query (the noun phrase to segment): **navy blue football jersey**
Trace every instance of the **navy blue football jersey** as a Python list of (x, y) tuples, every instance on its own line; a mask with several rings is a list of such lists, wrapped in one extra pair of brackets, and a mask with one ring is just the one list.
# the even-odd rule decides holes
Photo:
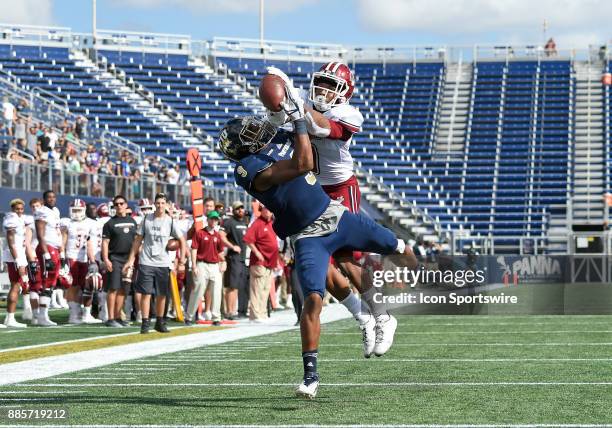
[(252, 196), (258, 200), (275, 214), (274, 229), (279, 238), (283, 239), (300, 231), (315, 221), (326, 209), (330, 202), (329, 196), (325, 193), (312, 171), (287, 182), (274, 186), (263, 192), (258, 192), (253, 189), (252, 183), (258, 173), (268, 168), (276, 161), (290, 158), (293, 151), (293, 134), (280, 129), (270, 144), (263, 150), (256, 154), (250, 155), (240, 160), (235, 167), (234, 175), (236, 183), (242, 187)]

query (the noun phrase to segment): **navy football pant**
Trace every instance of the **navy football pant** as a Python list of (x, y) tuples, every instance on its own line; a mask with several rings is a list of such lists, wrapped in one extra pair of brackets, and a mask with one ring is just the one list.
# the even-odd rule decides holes
[(355, 214), (345, 211), (342, 216), (335, 232), (324, 236), (299, 239), (295, 244), (294, 252), (295, 264), (300, 284), (305, 298), (312, 293), (318, 293), (323, 297), (325, 290), (325, 282), (330, 256), (338, 250), (343, 249), (368, 252), (386, 255), (395, 253), (398, 241), (394, 234), (386, 228), (378, 224), (369, 218), (359, 214)]

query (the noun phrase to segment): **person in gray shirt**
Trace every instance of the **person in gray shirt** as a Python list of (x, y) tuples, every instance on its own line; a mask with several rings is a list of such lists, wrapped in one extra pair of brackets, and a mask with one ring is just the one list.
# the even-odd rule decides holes
[(139, 257), (137, 279), (134, 290), (142, 294), (141, 308), (142, 315), (141, 333), (148, 333), (150, 329), (150, 315), (151, 296), (156, 295), (156, 319), (155, 330), (163, 333), (168, 332), (163, 316), (165, 304), (169, 289), (169, 280), (170, 270), (174, 268), (166, 247), (168, 242), (172, 237), (180, 241), (180, 256), (179, 265), (184, 266), (187, 253), (186, 241), (171, 216), (166, 213), (167, 205), (167, 199), (164, 193), (158, 193), (155, 197), (155, 211), (145, 216), (139, 226), (128, 259), (122, 270), (125, 276), (132, 270), (137, 253)]

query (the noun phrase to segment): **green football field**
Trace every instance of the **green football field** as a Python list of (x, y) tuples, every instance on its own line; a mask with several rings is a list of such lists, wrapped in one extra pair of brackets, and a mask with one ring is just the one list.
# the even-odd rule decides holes
[[(362, 357), (360, 336), (353, 321), (345, 320), (323, 326), (319, 365), (322, 383), (316, 401), (304, 401), (294, 398), (293, 390), (302, 373), (298, 334), (296, 330), (120, 363), (31, 382), (0, 387), (0, 424), (11, 425), (19, 424), (174, 425), (328, 425), (467, 424), (517, 425), (522, 424), (612, 424), (610, 405), (612, 394), (612, 316), (414, 316), (402, 315), (394, 346), (386, 356), (367, 360)], [(67, 418), (44, 421), (7, 419), (10, 409), (63, 409)]]

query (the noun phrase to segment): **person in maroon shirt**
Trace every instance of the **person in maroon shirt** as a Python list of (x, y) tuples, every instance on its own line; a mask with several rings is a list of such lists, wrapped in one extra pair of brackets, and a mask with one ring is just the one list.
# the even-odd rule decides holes
[(244, 237), (244, 241), (251, 250), (249, 271), (250, 297), (249, 307), (250, 311), (250, 320), (258, 322), (264, 321), (268, 318), (267, 307), (267, 303), (272, 281), (272, 270), (277, 267), (279, 254), (277, 236), (273, 229), (273, 219), (272, 212), (262, 205), (260, 215), (252, 224), (248, 229)]
[(218, 212), (213, 210), (207, 214), (207, 226), (194, 234), (192, 238), (191, 250), (192, 272), (194, 279), (194, 286), (190, 294), (185, 323), (190, 326), (195, 319), (198, 303), (203, 296), (206, 289), (210, 287), (212, 290), (212, 317), (213, 325), (219, 325), (221, 320), (222, 281), (222, 277), (219, 266), (220, 262), (224, 260), (223, 250), (224, 246), (222, 238), (216, 228), (220, 217)]

